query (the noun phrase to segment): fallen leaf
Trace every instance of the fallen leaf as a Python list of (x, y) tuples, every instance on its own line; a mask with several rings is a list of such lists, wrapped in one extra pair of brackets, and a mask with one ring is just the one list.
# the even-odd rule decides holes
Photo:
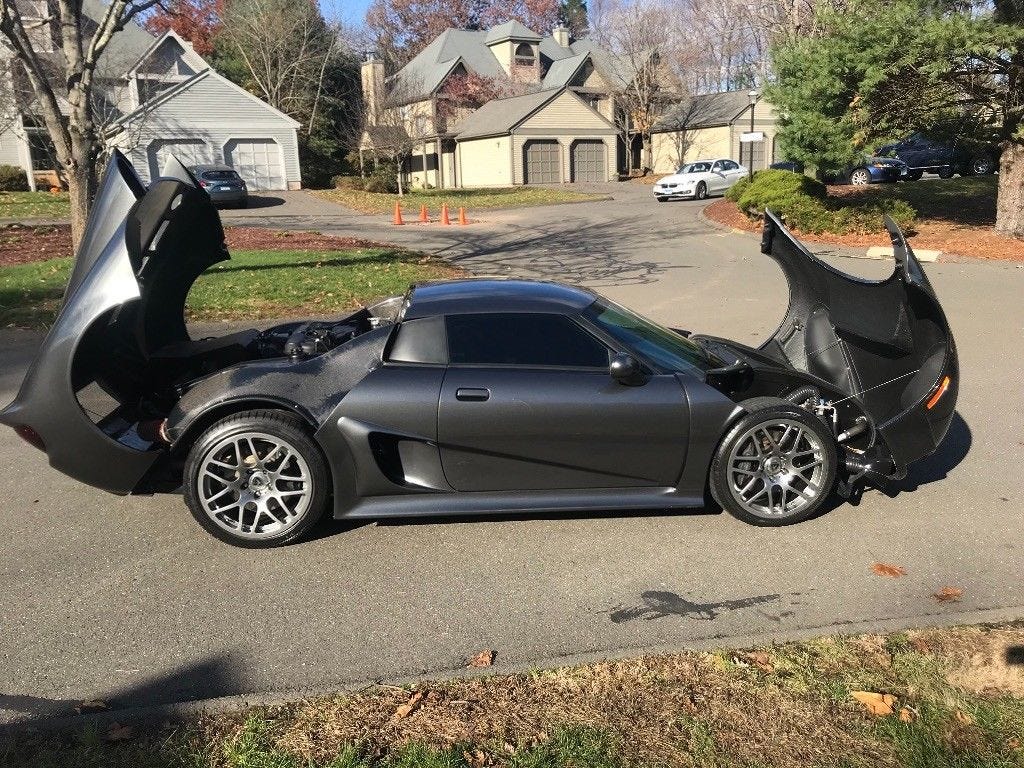
[(112, 722), (104, 738), (110, 742), (116, 742), (128, 740), (132, 738), (134, 734), (133, 728), (129, 725), (122, 725), (116, 722)]
[(472, 768), (481, 768), (487, 764), (487, 756), (482, 750), (476, 750), (472, 752), (464, 751), (463, 753), (463, 757), (466, 763)]
[(871, 569), (874, 574), (891, 578), (900, 578), (908, 573), (902, 566), (878, 562), (871, 564)]
[(467, 666), (473, 668), (482, 668), (491, 666), (493, 664), (496, 654), (495, 650), (487, 649), (479, 652), (470, 658)]
[(943, 586), (938, 592), (934, 593), (934, 598), (939, 602), (952, 602), (959, 601), (963, 595), (963, 590), (959, 588), (950, 586)]
[(915, 637), (910, 639), (910, 645), (915, 651), (924, 655), (927, 655), (931, 653), (931, 649), (926, 640), (920, 637)]
[(102, 700), (85, 700), (75, 707), (74, 710), (77, 714), (82, 714), (105, 711), (109, 709), (108, 703)]
[(416, 691), (405, 704), (399, 706), (394, 713), (393, 719), (398, 720), (405, 718), (417, 708), (424, 695), (423, 691)]
[(894, 714), (894, 706), (896, 703), (896, 698), (890, 694), (883, 694), (875, 692), (861, 691), (852, 691), (851, 696), (866, 707), (871, 714), (877, 716), (886, 716)]
[(958, 710), (955, 713), (955, 718), (960, 724), (965, 725), (969, 725), (974, 724), (975, 720), (973, 716), (967, 713)]
[(904, 706), (899, 710), (899, 718), (902, 722), (907, 723), (913, 722), (918, 717), (917, 711), (911, 708)]
[(762, 671), (769, 673), (774, 672), (774, 666), (772, 665), (770, 657), (767, 653), (759, 651), (746, 653), (746, 658)]

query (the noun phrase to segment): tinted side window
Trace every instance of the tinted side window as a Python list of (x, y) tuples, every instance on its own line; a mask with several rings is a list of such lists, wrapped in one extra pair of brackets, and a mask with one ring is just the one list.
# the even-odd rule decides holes
[(570, 319), (562, 315), (552, 314), (497, 313), (447, 316), (449, 359), (451, 364), (477, 364), (606, 368), (609, 362), (608, 349), (599, 341)]
[(731, 161), (724, 161), (723, 164), (726, 170), (735, 170), (739, 167), (736, 162), (729, 160)]

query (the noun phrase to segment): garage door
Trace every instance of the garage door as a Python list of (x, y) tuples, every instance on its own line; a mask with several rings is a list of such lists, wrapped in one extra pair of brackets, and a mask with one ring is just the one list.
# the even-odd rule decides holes
[(607, 182), (607, 172), (605, 148), (604, 142), (599, 140), (582, 140), (574, 143), (572, 147), (572, 182)]
[(557, 141), (530, 141), (525, 144), (525, 183), (532, 184), (561, 183), (561, 155), (560, 146)]
[(174, 156), (187, 167), (214, 162), (211, 148), (204, 141), (196, 139), (171, 139), (154, 141), (150, 144), (147, 151), (149, 171), (151, 180), (158, 178), (162, 169), (168, 158)]
[(233, 139), (225, 145), (225, 161), (241, 175), (251, 189), (258, 190), (282, 190), (286, 188), (286, 184), (282, 166), (280, 146), (272, 139)]

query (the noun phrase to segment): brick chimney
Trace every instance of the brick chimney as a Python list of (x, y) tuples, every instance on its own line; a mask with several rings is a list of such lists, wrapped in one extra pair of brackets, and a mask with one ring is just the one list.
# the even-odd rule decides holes
[(384, 63), (378, 60), (373, 52), (366, 52), (364, 61), (361, 66), (361, 83), (365, 110), (368, 124), (373, 125), (377, 124), (380, 114), (381, 107), (384, 97)]
[(560, 46), (567, 49), (570, 45), (570, 31), (568, 27), (560, 24), (552, 30), (552, 36), (555, 42)]

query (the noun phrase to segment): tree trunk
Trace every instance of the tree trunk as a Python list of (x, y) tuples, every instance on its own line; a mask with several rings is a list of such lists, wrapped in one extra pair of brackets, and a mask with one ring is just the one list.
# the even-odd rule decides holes
[(1009, 141), (1004, 146), (1000, 160), (995, 231), (1016, 237), (1024, 237), (1024, 143)]
[(85, 136), (77, 135), (72, 138), (72, 157), (64, 163), (64, 170), (68, 187), (73, 251), (76, 251), (84, 233), (92, 201), (97, 189), (97, 175), (93, 166), (95, 161), (92, 142)]
[(645, 173), (653, 169), (653, 161), (652, 142), (650, 133), (644, 132), (641, 137), (642, 147), (642, 160), (641, 165)]

